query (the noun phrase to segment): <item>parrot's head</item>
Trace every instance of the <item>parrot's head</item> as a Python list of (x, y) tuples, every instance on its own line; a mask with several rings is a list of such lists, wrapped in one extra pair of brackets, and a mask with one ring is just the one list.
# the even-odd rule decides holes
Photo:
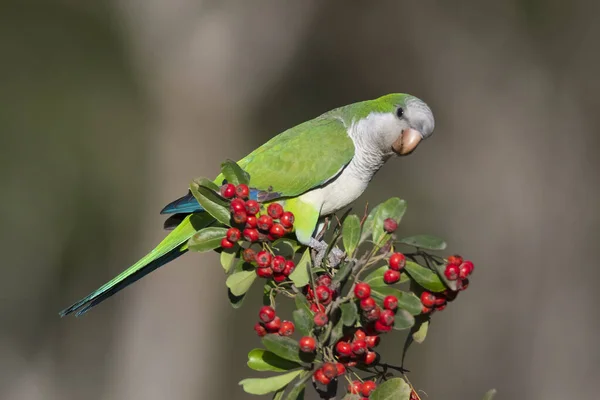
[(371, 125), (370, 129), (378, 146), (384, 153), (402, 155), (407, 155), (413, 152), (421, 141), (429, 137), (433, 132), (435, 124), (432, 112), (425, 102), (413, 96), (406, 94), (390, 94), (370, 102), (373, 111), (367, 118)]

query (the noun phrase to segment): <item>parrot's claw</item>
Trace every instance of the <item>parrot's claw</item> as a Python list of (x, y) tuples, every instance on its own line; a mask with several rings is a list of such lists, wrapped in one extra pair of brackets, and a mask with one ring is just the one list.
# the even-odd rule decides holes
[[(327, 252), (328, 245), (325, 241), (321, 241), (311, 238), (308, 246), (317, 251), (314, 262), (315, 262), (315, 266), (320, 266)], [(340, 263), (343, 258), (345, 254), (340, 248), (334, 247), (329, 254), (328, 259), (330, 266), (335, 268)]]

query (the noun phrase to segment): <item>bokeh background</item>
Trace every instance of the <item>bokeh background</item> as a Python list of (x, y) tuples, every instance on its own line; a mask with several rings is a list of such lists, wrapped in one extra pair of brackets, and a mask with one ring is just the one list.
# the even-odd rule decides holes
[[(409, 352), (410, 379), (432, 399), (478, 399), (492, 386), (499, 390), (498, 399), (596, 399), (600, 390), (600, 315), (596, 304), (600, 270), (596, 251), (600, 235), (599, 190), (600, 101), (599, 2), (594, 0), (424, 1), (300, 1), (120, 0), (89, 2), (66, 0), (5, 0), (0, 3), (0, 243), (0, 398), (10, 400), (69, 399), (248, 399), (236, 382), (252, 374), (245, 368), (246, 352), (259, 344), (251, 329), (256, 317), (250, 298), (240, 312), (231, 311), (224, 290), (224, 277), (215, 254), (191, 254), (143, 279), (84, 317), (60, 319), (57, 312), (129, 266), (163, 237), (160, 207), (183, 193), (192, 177), (215, 175), (223, 158), (239, 158), (280, 131), (337, 106), (398, 91), (413, 93), (428, 102), (436, 114), (436, 133), (410, 157), (388, 163), (357, 204), (400, 195), (410, 206), (401, 230), (407, 234), (426, 232), (445, 237), (453, 250), (472, 257), (478, 267), (470, 290), (436, 319), (427, 341)], [(400, 357), (401, 338), (387, 346), (386, 356)]]

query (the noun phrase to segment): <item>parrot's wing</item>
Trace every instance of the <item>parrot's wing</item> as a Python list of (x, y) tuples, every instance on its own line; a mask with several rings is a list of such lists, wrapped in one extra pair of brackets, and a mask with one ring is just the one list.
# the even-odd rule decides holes
[[(252, 187), (271, 194), (259, 195), (259, 200), (270, 200), (280, 197), (293, 197), (324, 184), (335, 177), (351, 160), (354, 155), (354, 143), (347, 133), (347, 129), (342, 118), (331, 112), (296, 126), (276, 136), (237, 163), (250, 174)], [(223, 177), (218, 177), (215, 182), (221, 182)]]

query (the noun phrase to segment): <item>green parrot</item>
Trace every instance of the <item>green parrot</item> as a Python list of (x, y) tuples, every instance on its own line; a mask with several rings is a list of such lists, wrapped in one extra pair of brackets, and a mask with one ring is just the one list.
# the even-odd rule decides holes
[[(240, 160), (238, 164), (250, 174), (250, 198), (267, 203), (277, 201), (295, 216), (295, 234), (299, 242), (322, 252), (326, 245), (313, 238), (321, 219), (349, 205), (363, 193), (374, 175), (388, 159), (395, 155), (407, 155), (413, 152), (419, 142), (431, 135), (434, 129), (434, 117), (429, 107), (422, 100), (407, 94), (390, 94), (374, 100), (360, 102), (334, 109), (312, 120), (302, 123), (279, 134)], [(187, 242), (197, 231), (214, 223), (214, 219), (203, 209), (192, 195), (188, 193), (165, 207), (160, 213), (173, 215), (165, 222), (165, 228), (173, 230), (153, 250), (133, 265), (92, 293), (60, 312), (61, 317), (73, 313), (80, 315), (127, 286), (187, 252)], [(219, 175), (214, 182), (218, 185), (223, 184), (223, 176)]]

